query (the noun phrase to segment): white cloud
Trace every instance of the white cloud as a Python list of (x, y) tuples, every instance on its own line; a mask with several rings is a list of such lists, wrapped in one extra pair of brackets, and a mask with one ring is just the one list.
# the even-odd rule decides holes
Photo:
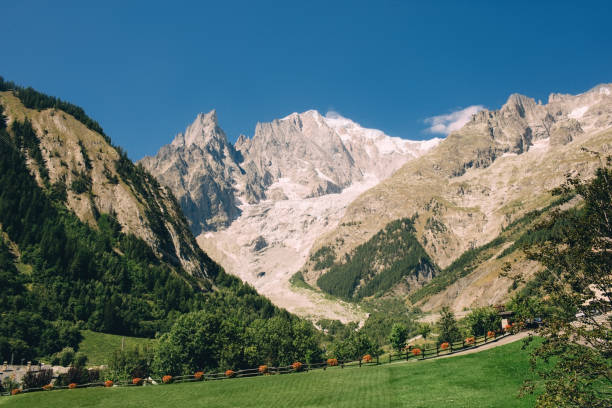
[(461, 128), (470, 120), (473, 115), (480, 111), (485, 109), (485, 107), (481, 105), (473, 105), (466, 108), (442, 115), (435, 116), (425, 119), (425, 123), (432, 125), (427, 130), (427, 132), (447, 135), (452, 132)]

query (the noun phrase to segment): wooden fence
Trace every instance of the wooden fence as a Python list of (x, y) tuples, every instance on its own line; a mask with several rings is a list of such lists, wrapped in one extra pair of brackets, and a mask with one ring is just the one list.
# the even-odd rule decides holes
[[(491, 343), (509, 335), (509, 333), (495, 334), (475, 337), (469, 343), (464, 340), (460, 342), (448, 343), (448, 348), (443, 349), (439, 346), (428, 348), (419, 349), (420, 353), (414, 353), (414, 347), (395, 354), (391, 353), (384, 357), (373, 357), (370, 362), (364, 363), (363, 359), (357, 360), (338, 361), (337, 367), (342, 369), (385, 364), (389, 364), (395, 361), (424, 360), (452, 354), (479, 347), (485, 344)], [(207, 381), (219, 380), (267, 375), (275, 375), (291, 373), (298, 371), (325, 370), (331, 366), (326, 361), (317, 363), (303, 363), (299, 370), (294, 369), (293, 365), (276, 367), (269, 367), (263, 372), (258, 368), (246, 369), (233, 371), (231, 376), (227, 376), (227, 372), (205, 373), (199, 378), (194, 375), (177, 376), (172, 378), (172, 383)], [(154, 385), (163, 384), (162, 378), (149, 378), (143, 380), (143, 385)], [(86, 384), (78, 384), (76, 388), (105, 387), (105, 381)], [(132, 381), (113, 381), (113, 386), (129, 387), (142, 386), (133, 384)], [(38, 391), (49, 391), (42, 388), (31, 388), (19, 391), (23, 393)], [(50, 390), (67, 389), (70, 386), (53, 386)], [(11, 395), (11, 390), (5, 390), (0, 396), (6, 396)]]

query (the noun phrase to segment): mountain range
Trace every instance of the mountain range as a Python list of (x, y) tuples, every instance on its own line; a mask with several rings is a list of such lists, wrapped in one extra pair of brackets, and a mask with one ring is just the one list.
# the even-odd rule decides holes
[[(409, 296), (427, 311), (448, 303), (457, 311), (474, 306), (504, 302), (516, 288), (512, 276), (518, 276), (519, 270), (531, 273), (538, 267), (524, 260), (519, 250), (503, 259), (496, 257), (520, 238), (521, 230), (511, 236), (505, 230), (536, 211), (555, 203), (550, 191), (564, 181), (567, 174), (589, 177), (600, 161), (593, 152), (608, 153), (612, 142), (612, 86), (604, 84), (578, 95), (551, 94), (546, 104), (514, 93), (499, 110), (480, 110), (460, 129), (441, 139), (413, 141), (386, 135), (381, 131), (364, 127), (333, 112), (324, 116), (314, 110), (298, 113), (267, 123), (258, 123), (252, 137), (241, 135), (233, 146), (221, 128), (215, 111), (198, 115), (194, 122), (153, 157), (144, 157), (139, 163), (172, 190), (184, 211), (200, 247), (228, 271), (250, 283), (278, 305), (312, 319), (327, 317), (345, 321), (364, 319), (364, 312), (352, 301), (371, 296)], [(449, 268), (466, 253), (487, 247), (487, 254), (437, 290), (427, 289), (449, 275)], [(510, 275), (500, 273), (504, 261), (513, 264)], [(493, 242), (504, 242), (496, 253), (489, 253)], [(393, 255), (384, 248), (395, 248)]]

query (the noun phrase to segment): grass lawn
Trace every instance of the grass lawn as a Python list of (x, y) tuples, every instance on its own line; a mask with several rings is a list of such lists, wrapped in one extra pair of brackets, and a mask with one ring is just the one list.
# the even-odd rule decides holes
[(116, 335), (95, 332), (87, 330), (82, 331), (83, 339), (79, 345), (79, 351), (85, 353), (88, 357), (88, 365), (93, 366), (107, 364), (109, 359), (112, 355), (113, 351), (122, 349), (122, 338), (124, 338), (124, 348), (129, 349), (135, 346), (140, 346), (153, 345), (155, 341), (154, 339), (131, 337)]
[(403, 362), (387, 365), (343, 369), (335, 367), (326, 371), (318, 370), (306, 373), (154, 386), (119, 388), (99, 388), (37, 392), (10, 397), (0, 397), (1, 407), (122, 407), (312, 407), (532, 407), (536, 397), (517, 399), (517, 392), (522, 382), (529, 374), (527, 352), (521, 350), (521, 340), (513, 343), (474, 354), (419, 362)]

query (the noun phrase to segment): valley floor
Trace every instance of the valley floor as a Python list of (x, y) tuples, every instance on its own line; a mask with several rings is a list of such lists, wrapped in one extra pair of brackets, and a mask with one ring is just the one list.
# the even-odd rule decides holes
[(528, 351), (521, 350), (522, 342), (516, 341), (512, 343), (477, 353), (450, 358), (357, 368), (318, 370), (305, 373), (194, 383), (186, 383), (163, 386), (82, 389), (32, 393), (11, 397), (0, 397), (0, 407), (29, 407), (34, 406), (57, 407), (189, 407), (193, 406), (220, 407), (433, 407), (529, 407), (534, 405), (535, 396), (517, 397), (518, 391), (524, 379), (530, 376), (528, 365)]

